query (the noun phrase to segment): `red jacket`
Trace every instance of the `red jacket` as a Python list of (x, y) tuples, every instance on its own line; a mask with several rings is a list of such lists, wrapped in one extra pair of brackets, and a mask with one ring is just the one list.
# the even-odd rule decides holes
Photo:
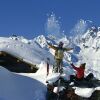
[(76, 71), (77, 72), (76, 77), (79, 79), (84, 78), (84, 73), (85, 69), (80, 67), (79, 68), (75, 67), (72, 63), (71, 65)]

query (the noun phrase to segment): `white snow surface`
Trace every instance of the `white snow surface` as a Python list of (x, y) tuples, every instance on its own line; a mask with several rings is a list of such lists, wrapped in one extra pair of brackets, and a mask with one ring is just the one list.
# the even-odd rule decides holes
[(94, 88), (82, 88), (76, 87), (75, 92), (77, 95), (87, 98), (89, 98), (95, 90)]
[[(15, 39), (16, 38), (9, 37), (11, 38), (0, 37), (0, 51), (5, 51), (24, 60), (25, 61), (32, 64), (36, 64), (39, 69), (37, 72), (38, 73), (29, 73), (31, 74), (21, 73), (19, 74), (10, 72), (4, 68), (2, 67), (0, 67), (0, 100), (46, 100), (46, 82), (45, 84), (46, 79), (52, 81), (54, 81), (59, 78), (58, 75), (53, 75), (52, 73), (52, 69), (53, 65), (52, 65), (54, 62), (53, 56), (49, 51), (49, 50), (46, 46), (46, 41), (44, 37), (42, 35), (43, 39), (42, 41), (42, 38), (36, 38), (41, 40), (28, 40), (23, 38), (23, 37)], [(97, 35), (96, 39), (90, 37), (85, 43), (86, 44), (84, 45), (89, 47), (85, 48), (82, 43), (81, 43), (77, 45), (80, 46), (81, 50), (77, 56), (75, 57), (79, 57), (79, 64), (82, 62), (86, 62), (86, 74), (93, 72), (96, 78), (100, 79), (100, 69), (99, 64), (100, 66), (99, 60), (99, 56), (100, 52), (99, 47), (100, 42), (99, 35)], [(95, 90), (100, 90), (100, 88), (99, 87), (95, 88), (81, 88), (75, 87), (75, 93), (80, 96), (88, 98), (89, 97), (90, 97)], [(64, 71), (64, 72), (62, 76), (65, 80), (69, 80), (69, 75), (74, 74), (74, 72), (70, 67), (65, 64), (63, 69)], [(46, 75), (46, 58), (49, 57), (51, 62), (53, 62), (53, 63), (50, 63), (50, 73), (48, 77)]]

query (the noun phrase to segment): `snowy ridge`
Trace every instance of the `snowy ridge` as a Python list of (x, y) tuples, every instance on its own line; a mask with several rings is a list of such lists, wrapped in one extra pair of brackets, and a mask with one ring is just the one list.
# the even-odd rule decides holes
[(34, 41), (35, 41), (43, 48), (45, 48), (47, 45), (47, 41), (45, 37), (46, 36), (41, 35), (39, 36), (35, 38), (34, 37)]
[[(22, 40), (16, 40), (9, 38), (5, 38), (1, 37), (0, 40), (0, 51), (5, 51), (9, 53), (22, 59), (25, 61), (26, 61), (33, 64), (40, 64), (42, 60), (47, 60), (45, 59), (49, 56), (50, 57), (53, 59), (53, 56), (47, 51), (42, 48), (38, 45), (37, 44), (36, 42), (33, 42), (33, 45), (27, 44), (28, 42), (28, 40), (26, 44), (25, 42), (27, 41), (22, 42), (23, 38)], [(48, 53), (48, 56), (47, 55)]]

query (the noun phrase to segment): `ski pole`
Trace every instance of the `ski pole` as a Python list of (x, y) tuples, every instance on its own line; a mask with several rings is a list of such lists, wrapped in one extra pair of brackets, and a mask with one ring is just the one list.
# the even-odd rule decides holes
[(47, 58), (47, 77), (49, 73), (49, 68), (50, 58)]

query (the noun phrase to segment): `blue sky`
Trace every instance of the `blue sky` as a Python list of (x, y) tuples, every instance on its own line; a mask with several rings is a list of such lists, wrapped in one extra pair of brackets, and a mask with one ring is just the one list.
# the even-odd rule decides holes
[(27, 38), (32, 38), (35, 36), (39, 36), (37, 35), (45, 33), (45, 29), (44, 26), (48, 17), (47, 14), (51, 14), (53, 11), (57, 17), (61, 17), (61, 19), (59, 20), (61, 23), (61, 29), (66, 31), (67, 35), (74, 26), (79, 19), (90, 20), (92, 20), (93, 21), (95, 25), (100, 25), (100, 1), (98, 0), (0, 0), (0, 36), (9, 36), (13, 34), (20, 35), (21, 35)]

